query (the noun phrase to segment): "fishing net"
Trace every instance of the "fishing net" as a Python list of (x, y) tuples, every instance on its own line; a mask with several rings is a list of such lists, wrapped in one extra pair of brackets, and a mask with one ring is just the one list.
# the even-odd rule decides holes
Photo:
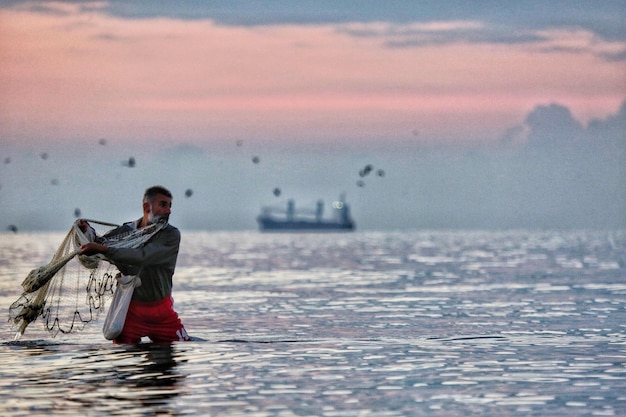
[(49, 263), (31, 271), (22, 283), (23, 293), (9, 308), (9, 319), (17, 329), (16, 339), (22, 335), (30, 323), (41, 318), (45, 328), (54, 338), (59, 332), (68, 333), (83, 329), (86, 324), (96, 319), (105, 306), (106, 301), (114, 294), (116, 268), (100, 254), (91, 256), (77, 255), (81, 245), (95, 239), (108, 247), (121, 248), (139, 248), (167, 224), (163, 222), (113, 235), (105, 234), (118, 226), (110, 223), (88, 220), (91, 227), (85, 234), (79, 229), (77, 220), (72, 226)]

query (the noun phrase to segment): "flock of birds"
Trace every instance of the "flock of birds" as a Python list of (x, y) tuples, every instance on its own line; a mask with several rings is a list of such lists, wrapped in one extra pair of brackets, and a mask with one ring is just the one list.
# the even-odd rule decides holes
[[(361, 187), (365, 186), (364, 178), (374, 172), (374, 168), (372, 164), (367, 164), (358, 171), (359, 178), (356, 182), (356, 186)], [(131, 156), (122, 162), (122, 166), (129, 168), (135, 168), (137, 164), (135, 156)], [(280, 197), (283, 191), (278, 187), (276, 187), (271, 191), (275, 197)], [(13, 224), (7, 225), (7, 230), (17, 234), (19, 228)], [(82, 213), (79, 207), (74, 209), (74, 218), (80, 218)], [(382, 169), (377, 169), (374, 174), (380, 177), (384, 177), (386, 172)], [(192, 188), (186, 189), (184, 194), (186, 198), (192, 197), (193, 193)], [(258, 164), (262, 161), (259, 156), (253, 156), (251, 159), (253, 164)], [(39, 155), (42, 160), (47, 160), (49, 156), (48, 152), (43, 152)], [(102, 138), (98, 140), (98, 145), (105, 146), (107, 143), (107, 139)], [(5, 157), (4, 163), (9, 165), (12, 161), (10, 157)], [(51, 179), (51, 185), (59, 185), (58, 179)], [(235, 143), (239, 147), (243, 146), (243, 141), (239, 140)]]

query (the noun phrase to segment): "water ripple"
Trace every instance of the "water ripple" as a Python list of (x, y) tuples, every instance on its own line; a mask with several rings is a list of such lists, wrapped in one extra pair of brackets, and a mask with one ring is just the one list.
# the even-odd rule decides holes
[[(364, 233), (325, 235), (190, 232), (185, 235), (175, 279), (176, 307), (195, 341), (168, 345), (117, 346), (103, 340), (98, 322), (79, 333), (52, 339), (34, 323), (20, 341), (14, 342), (11, 326), (0, 329), (3, 341), (0, 345), (0, 413), (8, 416), (103, 415), (322, 416), (463, 416), (626, 415), (626, 272), (620, 265), (626, 249), (626, 234), (583, 231), (558, 233), (513, 231), (509, 232), (466, 232)], [(48, 260), (58, 234), (33, 234), (0, 239), (0, 304), (8, 308), (35, 259)]]

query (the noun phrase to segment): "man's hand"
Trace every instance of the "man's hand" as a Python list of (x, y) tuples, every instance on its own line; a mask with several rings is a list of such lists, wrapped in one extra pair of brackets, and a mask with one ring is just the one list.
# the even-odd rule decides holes
[(80, 255), (84, 255), (89, 256), (101, 253), (106, 253), (108, 249), (108, 247), (107, 246), (92, 242), (85, 244), (81, 246), (79, 253)]

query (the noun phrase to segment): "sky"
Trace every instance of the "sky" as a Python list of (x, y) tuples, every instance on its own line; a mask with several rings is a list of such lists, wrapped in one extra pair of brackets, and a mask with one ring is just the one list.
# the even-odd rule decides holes
[[(262, 206), (284, 207), (290, 197), (302, 208), (311, 208), (321, 198), (327, 207), (344, 192), (359, 230), (626, 228), (626, 5), (624, 1), (532, 0), (502, 3), (493, 1), (202, 1), (0, 1), (0, 230), (66, 230), (78, 215), (118, 223), (141, 216), (141, 194), (149, 185), (162, 184), (175, 193), (171, 222), (183, 229), (256, 230), (255, 218)], [(369, 176), (360, 175), (367, 165), (375, 168)]]

